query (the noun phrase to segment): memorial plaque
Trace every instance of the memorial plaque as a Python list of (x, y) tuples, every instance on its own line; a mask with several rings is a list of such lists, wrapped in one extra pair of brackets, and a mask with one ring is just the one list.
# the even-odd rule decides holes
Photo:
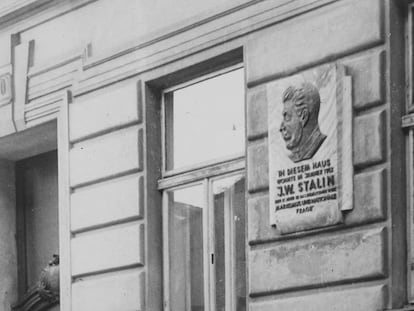
[(338, 224), (343, 220), (342, 211), (352, 209), (352, 189), (353, 177), (352, 154), (352, 109), (350, 83), (350, 77), (345, 77), (344, 68), (334, 65), (325, 65), (284, 79), (269, 83), (267, 87), (268, 98), (269, 152), (270, 206), (270, 221), (284, 234)]

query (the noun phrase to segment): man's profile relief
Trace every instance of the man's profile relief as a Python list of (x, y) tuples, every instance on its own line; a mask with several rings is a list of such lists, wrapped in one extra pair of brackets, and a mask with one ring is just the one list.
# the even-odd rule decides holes
[(320, 130), (318, 120), (320, 105), (320, 97), (318, 89), (312, 83), (302, 83), (301, 85), (288, 87), (284, 92), (282, 98), (283, 102), (282, 121), (279, 130), (288, 150), (290, 151), (289, 158), (295, 163), (312, 158), (327, 137)]

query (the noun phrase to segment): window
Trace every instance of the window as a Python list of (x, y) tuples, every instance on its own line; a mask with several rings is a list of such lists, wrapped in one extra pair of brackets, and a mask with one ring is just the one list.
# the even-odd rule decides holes
[(217, 73), (208, 79), (193, 81), (166, 91), (164, 95), (165, 137), (166, 146), (165, 155), (166, 160), (164, 164), (165, 170), (169, 171), (194, 165), (200, 166), (204, 164), (235, 157), (244, 153), (244, 112), (243, 108), (244, 98), (244, 77), (242, 69), (237, 69), (229, 72)]
[(163, 177), (159, 182), (159, 188), (163, 190), (163, 214), (164, 284), (165, 310), (206, 311), (245, 311), (246, 290), (245, 271), (245, 231), (244, 122), (244, 74), (242, 66), (235, 66), (163, 91), (163, 129), (164, 144)]

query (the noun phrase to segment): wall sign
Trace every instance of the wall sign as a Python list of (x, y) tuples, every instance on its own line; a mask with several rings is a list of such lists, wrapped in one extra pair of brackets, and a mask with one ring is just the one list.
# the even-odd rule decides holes
[(283, 234), (338, 224), (343, 221), (342, 211), (352, 209), (353, 177), (352, 154), (352, 106), (350, 77), (346, 77), (344, 68), (334, 65), (326, 65), (280, 80), (268, 84), (267, 89), (268, 94), (269, 158), (270, 202), (270, 220)]

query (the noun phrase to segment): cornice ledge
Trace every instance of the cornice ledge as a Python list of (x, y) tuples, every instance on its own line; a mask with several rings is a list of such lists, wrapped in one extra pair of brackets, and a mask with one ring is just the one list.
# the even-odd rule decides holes
[[(160, 31), (141, 38), (138, 45), (130, 46), (105, 55), (92, 56), (84, 62), (81, 74), (78, 83), (74, 89), (75, 97), (123, 79), (148, 71), (161, 65), (210, 48), (266, 27), (333, 3), (341, 0), (251, 0), (243, 4), (220, 13), (203, 19), (194, 21), (188, 25), (173, 30), (165, 33)], [(192, 36), (191, 34), (202, 29), (206, 30), (197, 36)]]
[(17, 0), (8, 2), (4, 5), (0, 5), (0, 24), (2, 24), (10, 21), (31, 12), (33, 12), (37, 9), (41, 8), (47, 5), (53, 5), (62, 1), (56, 0)]

